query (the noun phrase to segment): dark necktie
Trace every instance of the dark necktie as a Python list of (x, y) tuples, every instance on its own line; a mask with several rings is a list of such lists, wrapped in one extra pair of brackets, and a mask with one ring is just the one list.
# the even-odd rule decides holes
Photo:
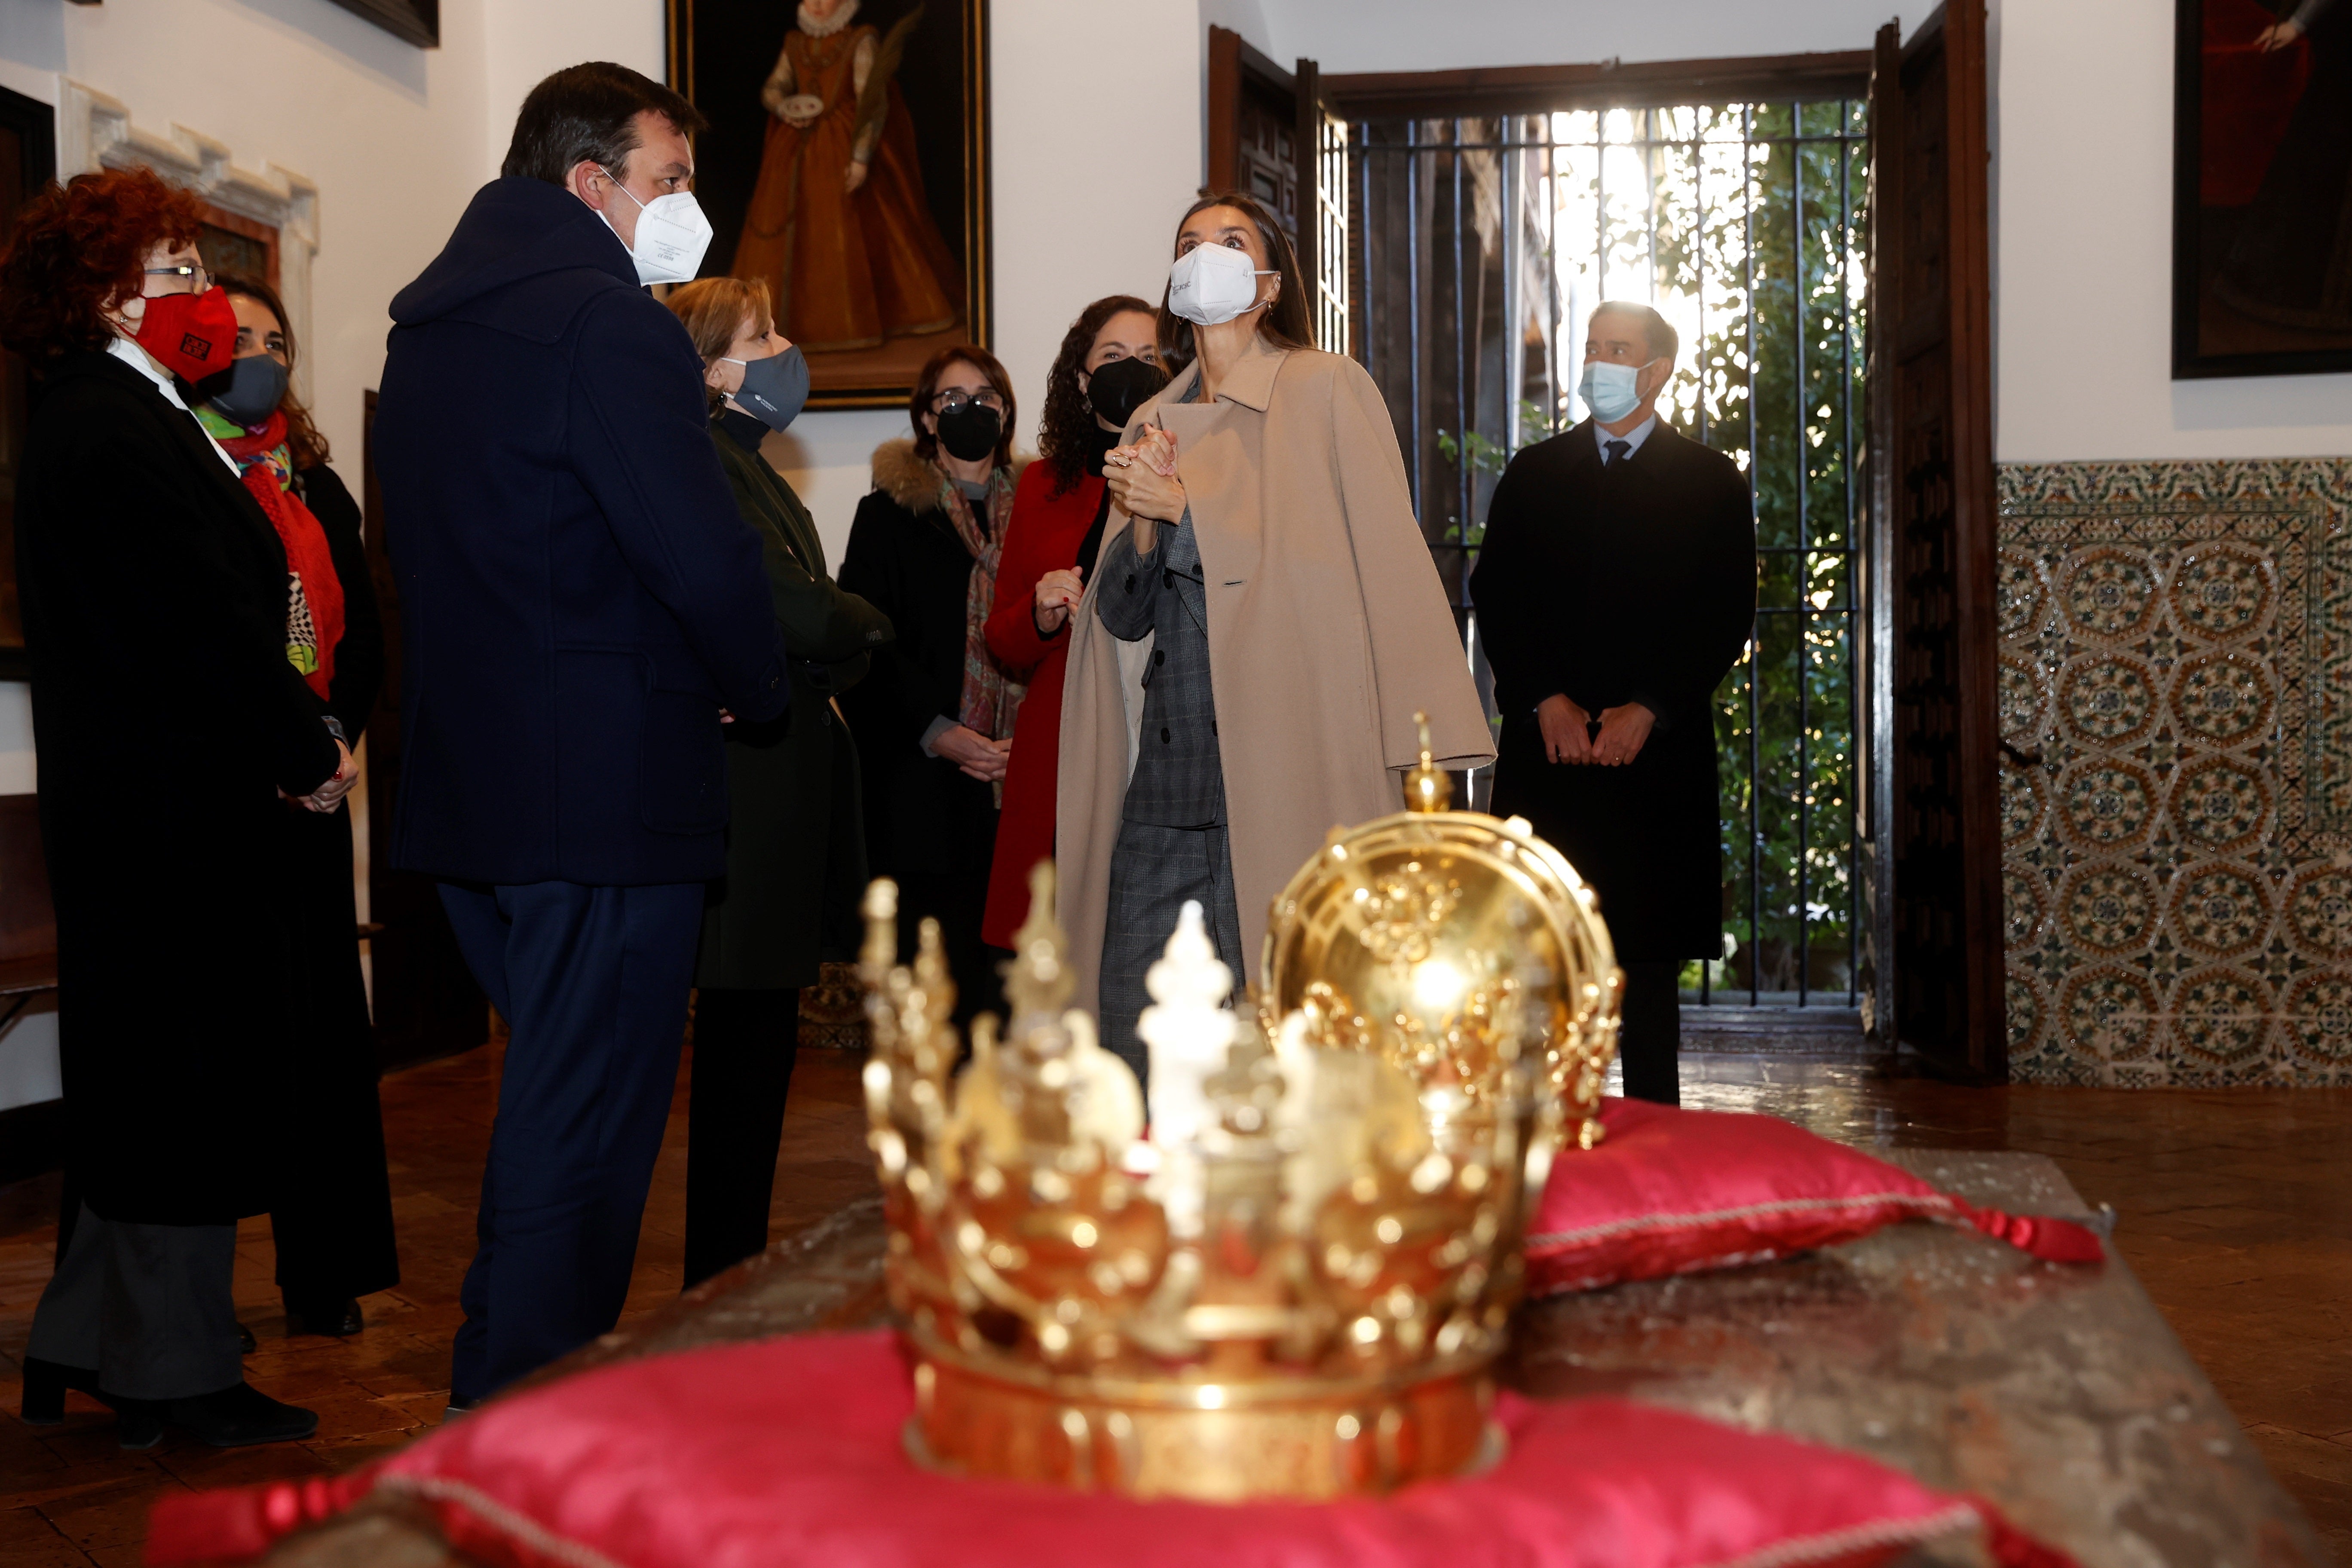
[(1604, 442), (1604, 448), (1608, 455), (1604, 467), (1612, 468), (1626, 458), (1632, 444), (1624, 439), (1612, 439)]

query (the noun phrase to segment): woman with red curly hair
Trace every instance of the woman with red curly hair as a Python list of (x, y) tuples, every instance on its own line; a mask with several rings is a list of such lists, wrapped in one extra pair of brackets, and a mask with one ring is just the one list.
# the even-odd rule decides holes
[(289, 655), (289, 576), (286, 550), (231, 459), (192, 414), (193, 383), (230, 369), (237, 320), (196, 256), (201, 207), (148, 170), (84, 174), (30, 201), (0, 266), (0, 342), (28, 360), (37, 383), (14, 511), (20, 597), (30, 662), (44, 846), (54, 895), (59, 956), (59, 1041), (68, 1124), (68, 1237), (37, 1313), (25, 1365), (24, 1419), (58, 1421), (68, 1387), (95, 1394), (115, 1409), (124, 1447), (151, 1447), (168, 1422), (216, 1447), (300, 1438), (317, 1427), (314, 1414), (270, 1399), (244, 1382), (231, 1289), (236, 1220), (268, 1209), (280, 1168), (299, 905), (289, 894), (278, 813), (337, 810), (357, 771)]

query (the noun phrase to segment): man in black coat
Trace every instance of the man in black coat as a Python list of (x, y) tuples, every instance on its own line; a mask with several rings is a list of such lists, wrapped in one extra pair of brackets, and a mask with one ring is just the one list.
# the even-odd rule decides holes
[(1496, 486), (1471, 589), (1503, 719), (1493, 804), (1496, 815), (1526, 816), (1593, 886), (1626, 978), (1620, 1048), (1628, 1096), (1678, 1103), (1679, 971), (1689, 959), (1719, 957), (1723, 900), (1712, 693), (1739, 656), (1753, 624), (1757, 573), (1750, 489), (1734, 462), (1657, 421), (1655, 401), (1672, 375), (1678, 343), (1673, 328), (1650, 307), (1610, 303), (1597, 309), (1589, 326), (1583, 395), (1594, 418), (1517, 454)]
[(639, 1224), (675, 1084), (706, 884), (723, 874), (727, 808), (721, 710), (755, 723), (782, 714), (790, 694), (757, 535), (740, 517), (707, 432), (702, 364), (678, 319), (638, 285), (691, 278), (710, 230), (688, 192), (700, 117), (682, 97), (621, 66), (590, 63), (554, 74), (525, 99), (501, 177), (478, 192), (442, 254), (397, 298), (374, 429), (403, 628), (404, 771), (395, 809), (394, 864), (436, 878), (467, 963), (511, 1028), (452, 1376), (452, 1405), (463, 1407), (612, 1327), (627, 1289)]

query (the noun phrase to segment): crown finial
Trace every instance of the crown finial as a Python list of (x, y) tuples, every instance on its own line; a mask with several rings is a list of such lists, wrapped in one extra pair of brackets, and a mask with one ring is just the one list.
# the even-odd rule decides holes
[(859, 976), (869, 992), (880, 986), (897, 960), (897, 935), (898, 886), (890, 878), (877, 878), (871, 881), (861, 902), (860, 910), (866, 922), (866, 935), (860, 952)]
[(1216, 957), (1198, 900), (1187, 900), (1163, 955), (1147, 972), (1146, 985), (1154, 1005), (1143, 1010), (1136, 1030), (1149, 1047), (1149, 1093), (1153, 1142), (1161, 1148), (1163, 1162), (1150, 1188), (1167, 1211), (1171, 1235), (1197, 1234), (1203, 1205), (1198, 1143), (1215, 1121), (1206, 1080), (1225, 1068), (1235, 1028), (1235, 1016), (1222, 1005), (1232, 986), (1232, 972)]
[(1040, 859), (1029, 873), (1031, 896), (1027, 918), (1015, 934), (1014, 959), (1008, 967), (1005, 989), (1011, 1017), (1019, 1019), (1030, 1015), (1052, 1016), (1059, 1013), (1075, 990), (1075, 979), (1067, 962), (1067, 939), (1055, 916), (1055, 867), (1051, 859)]
[(1453, 790), (1448, 773), (1435, 765), (1427, 712), (1417, 710), (1413, 716), (1418, 733), (1419, 759), (1417, 766), (1408, 772), (1404, 780), (1406, 811), (1423, 814), (1443, 812), (1450, 808)]

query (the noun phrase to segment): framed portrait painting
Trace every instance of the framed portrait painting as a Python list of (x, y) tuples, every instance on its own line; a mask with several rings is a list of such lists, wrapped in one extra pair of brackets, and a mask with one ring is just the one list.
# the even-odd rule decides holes
[(2173, 374), (2177, 379), (2352, 371), (2352, 0), (2177, 0)]
[(813, 408), (901, 406), (922, 364), (939, 349), (961, 342), (991, 343), (986, 0), (668, 0), (670, 80), (710, 121), (696, 143), (696, 193), (716, 232), (702, 273), (763, 280), (777, 309), (779, 330), (802, 348), (811, 367)]

